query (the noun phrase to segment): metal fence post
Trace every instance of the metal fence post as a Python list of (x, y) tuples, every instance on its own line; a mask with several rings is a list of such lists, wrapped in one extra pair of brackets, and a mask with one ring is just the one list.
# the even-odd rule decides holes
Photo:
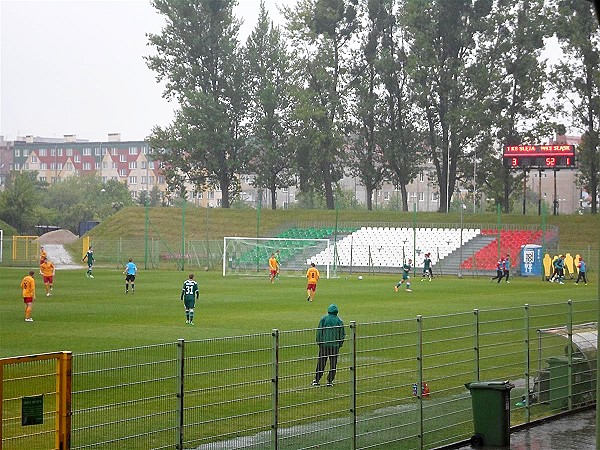
[(350, 330), (351, 348), (352, 356), (351, 354), (352, 363), (350, 368), (351, 374), (351, 403), (352, 425), (352, 449), (355, 450), (357, 447), (357, 406), (356, 402), (357, 390), (357, 377), (356, 373), (357, 361), (356, 325), (356, 321), (350, 321)]
[(573, 350), (573, 342), (572, 340), (573, 336), (572, 332), (573, 322), (573, 309), (572, 300), (568, 300), (567, 304), (568, 306), (567, 328), (568, 336), (568, 347), (567, 351), (568, 361), (568, 371), (567, 369), (568, 377), (568, 410), (571, 411), (573, 407)]
[(178, 383), (177, 398), (177, 420), (178, 434), (177, 438), (176, 449), (181, 450), (183, 449), (184, 432), (184, 387), (185, 371), (184, 367), (185, 357), (185, 340), (181, 338), (177, 340), (177, 356), (178, 370), (177, 379)]
[(272, 343), (273, 347), (272, 352), (272, 380), (271, 378), (272, 386), (272, 424), (271, 443), (274, 450), (278, 450), (278, 398), (279, 390), (278, 392), (279, 370), (279, 338), (280, 334), (278, 329), (273, 329), (272, 332), (273, 341)]
[(475, 377), (476, 381), (480, 381), (480, 367), (479, 363), (480, 359), (479, 348), (480, 348), (479, 343), (479, 309), (474, 309), (473, 311), (475, 320), (474, 323), (474, 347), (475, 369)]
[(525, 303), (524, 307), (525, 321), (525, 338), (524, 342), (525, 346), (525, 405), (526, 409), (525, 414), (525, 422), (528, 423), (530, 422), (530, 398), (529, 394), (530, 390), (530, 341), (529, 337), (530, 321), (530, 316), (529, 305)]
[(418, 425), (419, 448), (423, 450), (424, 446), (423, 412), (423, 399), (422, 395), (423, 377), (423, 330), (422, 315), (417, 315), (417, 388), (416, 390), (418, 403), (418, 407), (417, 411), (418, 417), (417, 421)]

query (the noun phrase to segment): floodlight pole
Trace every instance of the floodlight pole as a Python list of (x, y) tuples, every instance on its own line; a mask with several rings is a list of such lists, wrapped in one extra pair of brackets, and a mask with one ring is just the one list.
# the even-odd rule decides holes
[(461, 203), (460, 212), (460, 235), (459, 252), (459, 256), (460, 262), (459, 260), (458, 274), (460, 278), (462, 276), (462, 272), (461, 267), (463, 259), (463, 211), (466, 209), (466, 205), (463, 203)]
[(181, 268), (182, 272), (184, 270), (185, 258), (185, 216), (187, 201), (185, 195), (183, 199), (182, 210), (182, 222), (181, 243)]
[(145, 203), (145, 251), (144, 268), (148, 270), (148, 239), (149, 217), (149, 202), (147, 197), (146, 196)]

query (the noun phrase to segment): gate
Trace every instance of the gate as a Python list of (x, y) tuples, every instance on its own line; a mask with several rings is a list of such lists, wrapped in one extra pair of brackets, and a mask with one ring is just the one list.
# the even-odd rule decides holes
[(0, 450), (35, 448), (51, 448), (61, 450), (68, 450), (70, 446), (71, 418), (71, 394), (72, 356), (71, 352), (58, 352), (0, 359), (0, 416), (2, 420), (0, 426)]

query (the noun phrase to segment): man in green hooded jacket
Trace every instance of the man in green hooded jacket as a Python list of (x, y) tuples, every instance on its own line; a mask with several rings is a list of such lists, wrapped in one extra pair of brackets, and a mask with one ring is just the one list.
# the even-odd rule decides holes
[(316, 335), (316, 341), (319, 347), (319, 354), (317, 364), (315, 377), (312, 383), (313, 386), (318, 386), (320, 380), (324, 373), (325, 368), (328, 358), (330, 363), (329, 372), (327, 378), (327, 386), (333, 386), (333, 382), (336, 374), (336, 369), (339, 350), (343, 345), (345, 337), (345, 331), (343, 322), (338, 316), (338, 308), (335, 304), (331, 304), (327, 310), (327, 314), (320, 319)]

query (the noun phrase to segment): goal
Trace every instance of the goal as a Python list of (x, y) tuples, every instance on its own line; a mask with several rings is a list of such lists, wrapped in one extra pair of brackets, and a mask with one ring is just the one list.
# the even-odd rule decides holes
[(261, 276), (267, 274), (269, 269), (268, 261), (271, 254), (279, 251), (280, 267), (280, 276), (305, 276), (308, 265), (314, 261), (318, 268), (326, 278), (330, 278), (330, 266), (328, 262), (321, 265), (316, 264), (315, 256), (330, 247), (330, 241), (326, 239), (294, 238), (262, 238), (240, 237), (224, 237), (223, 264), (223, 276), (237, 274), (251, 276)]

